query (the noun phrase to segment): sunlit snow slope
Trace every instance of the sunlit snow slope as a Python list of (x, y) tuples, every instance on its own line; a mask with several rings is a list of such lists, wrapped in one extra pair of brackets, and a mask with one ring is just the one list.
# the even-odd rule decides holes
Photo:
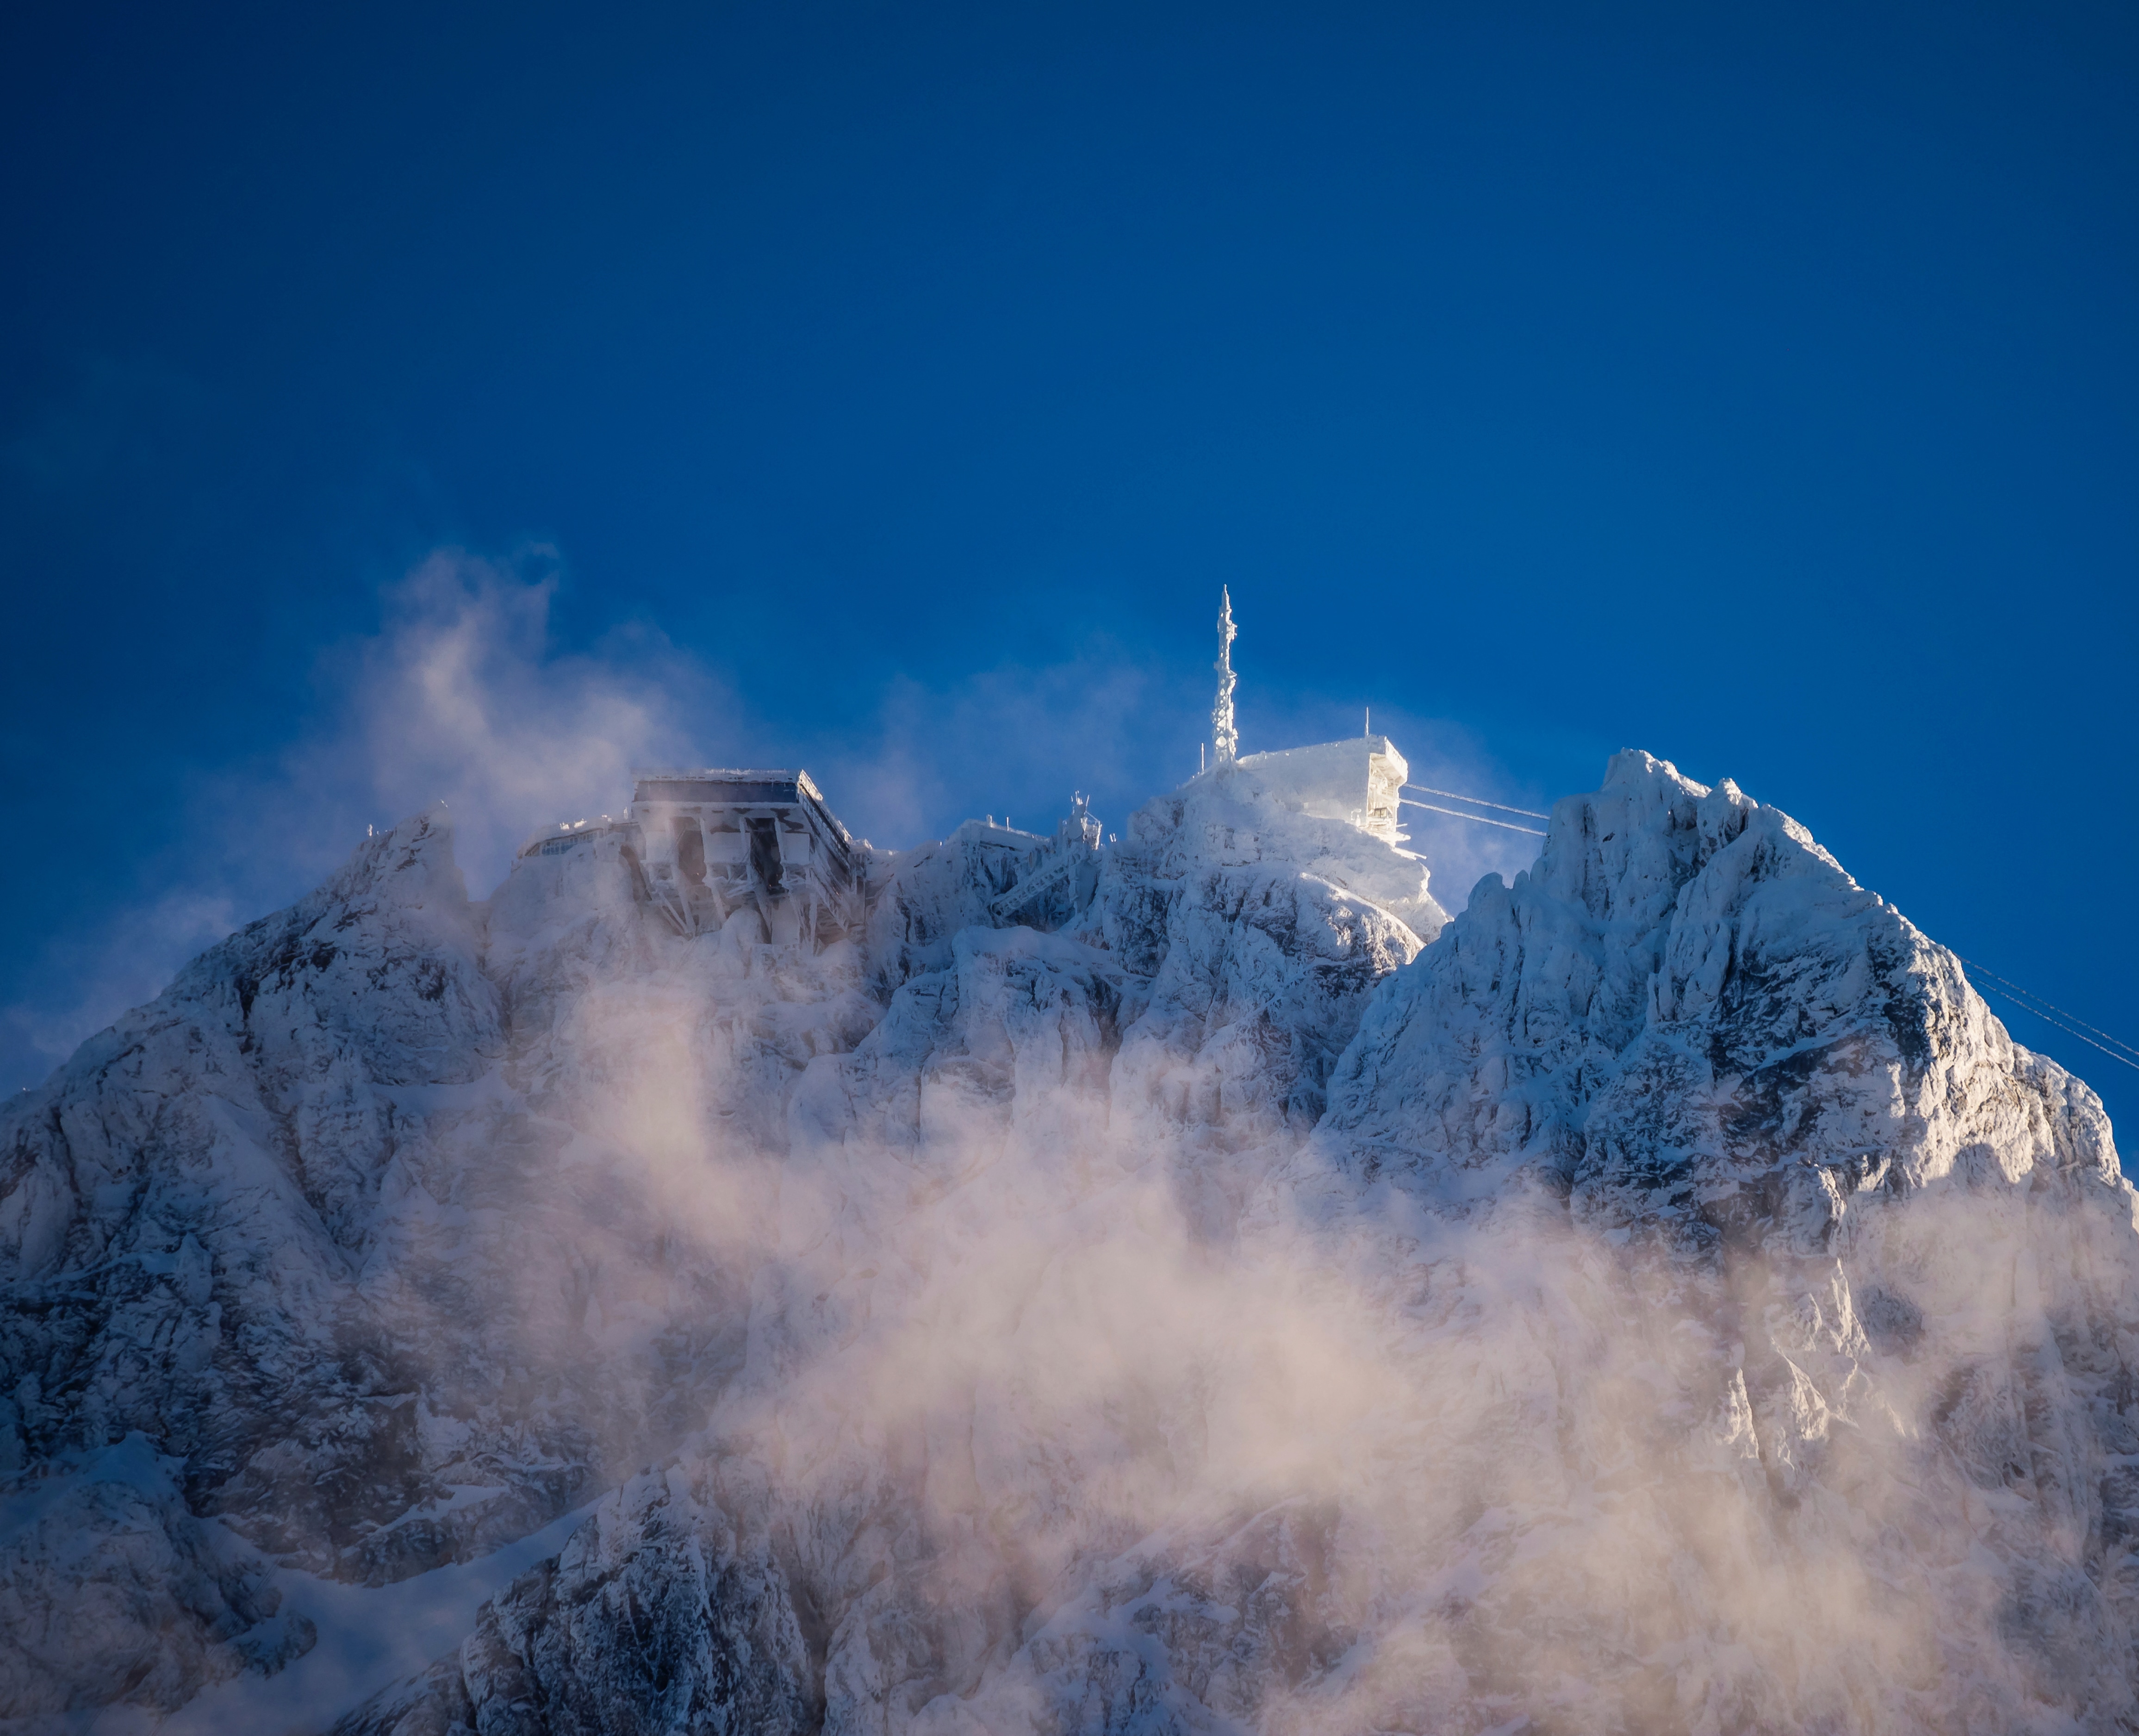
[(648, 914), (614, 839), (521, 863), (487, 905), (468, 902), (438, 815), (370, 843), (329, 887), (213, 951), (0, 1122), (0, 1444), (13, 1474), (0, 1519), (0, 1707), (33, 1715), (247, 1704), (227, 1679), (290, 1667), (315, 1633), (281, 1593), (293, 1572), (380, 1586), (482, 1556), (601, 1496), (558, 1553), (510, 1583), (428, 1669), (357, 1707), (308, 1709), (346, 1732), (1355, 1732), (2127, 1729), (2134, 1726), (2139, 1231), (2098, 1103), (2081, 1083), (2010, 1043), (1957, 966), (1778, 812), (1628, 753), (1595, 795), (1562, 800), (1532, 873), (1483, 883), (1444, 930), (1417, 862), (1344, 824), (1290, 812), (1235, 765), (1147, 805), (1049, 932), (991, 923), (991, 871), (970, 840), (877, 861), (869, 933), (811, 956), (727, 932), (685, 938)]

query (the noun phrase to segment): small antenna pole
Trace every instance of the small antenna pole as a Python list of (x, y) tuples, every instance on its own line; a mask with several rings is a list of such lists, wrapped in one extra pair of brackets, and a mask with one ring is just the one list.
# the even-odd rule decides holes
[(1229, 587), (1221, 589), (1221, 613), (1217, 623), (1219, 656), (1214, 667), (1219, 678), (1212, 712), (1212, 749), (1217, 764), (1221, 767), (1235, 760), (1237, 750), (1237, 734), (1235, 724), (1234, 698), (1236, 679), (1230, 659), (1230, 648), (1236, 635), (1230, 605)]

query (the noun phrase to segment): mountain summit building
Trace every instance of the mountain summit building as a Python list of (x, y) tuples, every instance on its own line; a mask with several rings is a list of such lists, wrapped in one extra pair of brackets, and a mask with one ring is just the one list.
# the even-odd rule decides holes
[(774, 942), (805, 941), (815, 946), (859, 927), (863, 917), (864, 867), (861, 847), (830, 810), (806, 771), (800, 770), (706, 768), (635, 770), (632, 799), (624, 819), (572, 823), (537, 834), (521, 848), (521, 856), (560, 854), (598, 835), (617, 833), (643, 895), (680, 932), (688, 934), (718, 928), (744, 907), (754, 907)]
[(1241, 770), (1252, 774), (1282, 806), (1308, 815), (1344, 821), (1393, 846), (1407, 841), (1399, 827), (1400, 794), (1408, 778), (1407, 763), (1387, 736), (1369, 735), (1313, 746), (1247, 755), (1234, 762)]
[(693, 917), (686, 931), (707, 927), (705, 907), (722, 923), (743, 902), (756, 904), (772, 939), (818, 941), (859, 922), (862, 873), (857, 846), (804, 770), (700, 769), (636, 770), (628, 817), (642, 837), (644, 865), (658, 902), (679, 907)]
[[(857, 841), (834, 814), (807, 772), (800, 769), (658, 768), (634, 770), (632, 798), (624, 815), (560, 824), (527, 840), (520, 857), (564, 857), (601, 838), (629, 872), (634, 898), (686, 936), (723, 930), (739, 917), (746, 936), (815, 951), (839, 938), (860, 936), (869, 916), (872, 863), (880, 872), (896, 857)], [(1404, 844), (1398, 806), (1408, 766), (1387, 736), (1372, 736), (1238, 757), (1230, 652), (1235, 633), (1228, 594), (1221, 600), (1211, 776), (1251, 775), (1280, 808), (1348, 824), (1393, 847)], [(1104, 834), (1082, 792), (1052, 838), (970, 820), (930, 852), (952, 848), (988, 922), (1055, 928), (1090, 904), (1100, 878)]]

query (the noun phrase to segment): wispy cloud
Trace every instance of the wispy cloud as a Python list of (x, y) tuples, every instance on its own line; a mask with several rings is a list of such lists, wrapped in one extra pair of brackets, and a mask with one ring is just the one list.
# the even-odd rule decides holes
[[(335, 868), (366, 832), (441, 800), (448, 804), (472, 894), (483, 897), (504, 875), (516, 845), (536, 827), (620, 808), (634, 764), (805, 764), (851, 828), (884, 846), (908, 848), (983, 812), (1045, 832), (1081, 789), (1114, 828), (1139, 803), (1192, 775), (1208, 720), (1206, 668), (1163, 664), (1147, 651), (1094, 636), (1053, 663), (1007, 663), (941, 683), (894, 679), (864, 712), (864, 724), (776, 729), (701, 659), (646, 623), (628, 624), (579, 649), (560, 647), (552, 621), (563, 569), (556, 550), (537, 545), (502, 559), (440, 549), (384, 592), (376, 628), (322, 650), (313, 673), (316, 704), (285, 741), (200, 780), (184, 819), (144, 868), (143, 893), (83, 933), (54, 941), (0, 1010), (0, 1027), (22, 1083), (126, 1008), (153, 996), (184, 962), (237, 925), (292, 900)], [(1459, 908), (1478, 874), (1527, 865), (1528, 839), (1422, 815), (1412, 824), (1443, 904)], [(1392, 716), (1386, 721), (1423, 775), (1489, 795), (1525, 794), (1456, 726)], [(1243, 702), (1247, 747), (1291, 745), (1330, 734), (1330, 719), (1251, 691)]]
[(42, 1071), (126, 1008), (152, 998), (187, 960), (240, 924), (296, 897), (338, 865), (367, 831), (443, 800), (455, 819), (461, 861), (478, 897), (502, 874), (520, 839), (547, 820), (615, 808), (628, 798), (627, 769), (636, 761), (685, 754), (734, 713), (727, 696), (697, 663), (649, 629), (619, 631), (586, 652), (560, 653), (553, 642), (550, 614), (559, 583), (555, 555), (538, 547), (503, 561), (439, 550), (385, 593), (377, 631), (324, 650), (316, 663), (316, 709), (283, 744), (201, 779), (180, 824), (143, 866), (144, 893), (85, 932), (55, 939), (0, 1013), (20, 1072)]

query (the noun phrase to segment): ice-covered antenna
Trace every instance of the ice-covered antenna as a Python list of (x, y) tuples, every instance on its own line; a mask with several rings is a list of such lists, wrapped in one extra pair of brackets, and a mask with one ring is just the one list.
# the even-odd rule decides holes
[(1214, 666), (1219, 677), (1212, 713), (1214, 761), (1221, 766), (1236, 759), (1237, 746), (1233, 698), (1236, 680), (1230, 662), (1230, 648), (1236, 635), (1230, 606), (1229, 588), (1221, 588), (1221, 614), (1218, 619), (1219, 656)]

